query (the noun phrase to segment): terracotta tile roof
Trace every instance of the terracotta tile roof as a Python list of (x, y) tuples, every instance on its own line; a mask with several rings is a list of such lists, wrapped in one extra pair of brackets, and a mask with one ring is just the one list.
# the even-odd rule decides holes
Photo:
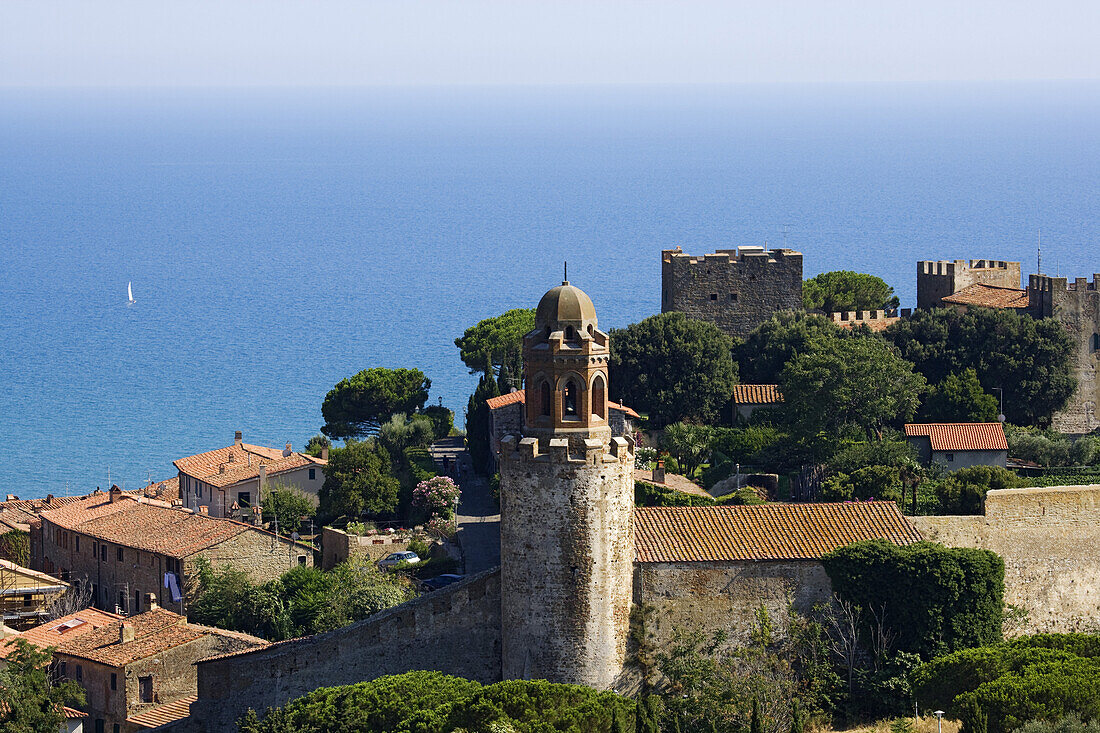
[(856, 541), (881, 538), (903, 545), (919, 541), (921, 536), (904, 517), (893, 501), (814, 504), (769, 504), (750, 506), (682, 507), (652, 507), (636, 508), (634, 516), (636, 562), (692, 562), (748, 560), (814, 560), (833, 550)]
[(88, 717), (88, 713), (68, 707), (63, 706), (62, 711), (65, 718), (71, 720)]
[(112, 623), (123, 617), (92, 608), (88, 608), (59, 618), (25, 631), (17, 635), (0, 641), (0, 658), (7, 656), (13, 649), (15, 640), (21, 638), (34, 645), (42, 648), (55, 646)]
[[(56, 654), (82, 658), (112, 666), (122, 666), (204, 637), (207, 633), (187, 625), (185, 617), (163, 609), (156, 609), (127, 618), (118, 620), (58, 645)], [(134, 641), (120, 642), (120, 630), (124, 623), (134, 629)]]
[(139, 729), (151, 729), (189, 717), (191, 704), (197, 700), (197, 696), (188, 696), (173, 702), (151, 708), (126, 718), (127, 723)]
[[(523, 404), (525, 401), (525, 390), (517, 390), (507, 394), (487, 399), (486, 402), (491, 411), (512, 404)], [(621, 411), (634, 418), (640, 418), (639, 414), (631, 408), (614, 402), (608, 401), (608, 409)]]
[[(0, 525), (7, 528), (28, 531), (30, 525), (42, 511), (46, 511), (58, 508), (80, 501), (87, 497), (79, 496), (69, 496), (55, 497), (51, 496), (43, 499), (23, 500), (16, 499), (0, 502)], [(7, 531), (1, 527), (0, 531)]]
[(740, 384), (734, 386), (733, 401), (737, 404), (744, 404), (748, 405), (759, 404), (771, 404), (783, 402), (783, 398), (778, 389), (778, 385), (772, 384)]
[(247, 531), (261, 531), (253, 527), (233, 520), (215, 518), (129, 496), (122, 496), (112, 503), (107, 493), (73, 505), (42, 514), (43, 518), (61, 527), (116, 544), (179, 558), (185, 557)]
[(1008, 451), (1008, 446), (1001, 422), (993, 423), (947, 423), (905, 424), (906, 437), (929, 437), (932, 451), (960, 451), (977, 450)]
[(1029, 303), (1028, 293), (1026, 289), (1006, 288), (980, 283), (975, 283), (941, 299), (944, 304), (1020, 309), (1028, 307)]
[(188, 475), (220, 488), (259, 477), (259, 466), (265, 463), (269, 476), (309, 466), (326, 466), (328, 461), (305, 454), (293, 452), (284, 458), (282, 450), (243, 443), (179, 459), (173, 462), (178, 469)]

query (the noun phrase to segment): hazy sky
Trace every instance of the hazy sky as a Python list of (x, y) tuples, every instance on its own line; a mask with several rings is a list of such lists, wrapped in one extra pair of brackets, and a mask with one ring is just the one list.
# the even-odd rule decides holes
[(0, 85), (248, 85), (690, 83), (1072, 79), (1100, 79), (1100, 2), (1095, 0), (795, 0), (624, 2), (418, 0), (211, 0), (0, 0)]

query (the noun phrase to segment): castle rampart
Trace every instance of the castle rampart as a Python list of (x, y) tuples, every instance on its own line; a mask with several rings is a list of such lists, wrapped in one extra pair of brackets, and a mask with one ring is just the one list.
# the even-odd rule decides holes
[(1071, 283), (1067, 279), (1040, 275), (1030, 275), (1028, 288), (1029, 310), (1037, 318), (1050, 317), (1059, 321), (1066, 329), (1073, 344), (1071, 355), (1072, 365), (1078, 388), (1065, 407), (1053, 416), (1052, 427), (1062, 432), (1073, 434), (1085, 434), (1100, 427), (1100, 384), (1096, 375), (1100, 367), (1100, 273), (1095, 273), (1091, 282), (1084, 278), (1077, 278)]
[(942, 306), (942, 298), (947, 297), (971, 285), (978, 283), (1006, 288), (1019, 289), (1021, 282), (1021, 262), (983, 260), (921, 261), (917, 263), (917, 309), (928, 309)]
[(987, 549), (998, 553), (1005, 561), (1005, 602), (1026, 610), (1026, 619), (1014, 633), (1070, 632), (1095, 629), (1100, 612), (1100, 485), (994, 490), (986, 495), (984, 516), (925, 516), (908, 518), (924, 538), (951, 546)]
[(760, 247), (742, 247), (735, 249), (725, 249), (697, 258), (678, 249), (662, 251), (662, 312), (679, 311), (690, 317), (715, 324), (730, 336), (743, 338), (779, 310), (802, 310), (803, 255), (799, 252), (783, 248), (767, 251)]

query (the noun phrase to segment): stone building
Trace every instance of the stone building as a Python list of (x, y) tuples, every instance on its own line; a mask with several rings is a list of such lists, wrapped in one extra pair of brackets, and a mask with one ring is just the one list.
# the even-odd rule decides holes
[(196, 662), (207, 657), (267, 646), (269, 642), (246, 634), (191, 624), (182, 616), (156, 607), (155, 596), (148, 599), (149, 611), (124, 619), (120, 618), (73, 637), (62, 637), (54, 653), (54, 668), (59, 677), (75, 681), (86, 693), (85, 710), (96, 731), (131, 733), (152, 728), (167, 717), (163, 707), (183, 701), (186, 705), (171, 708), (185, 718), (197, 691)]
[(974, 284), (982, 284), (999, 288), (1019, 290), (1021, 283), (1021, 263), (990, 260), (957, 260), (953, 261), (921, 261), (917, 263), (917, 309), (929, 309), (943, 306), (942, 299), (960, 292)]
[(768, 251), (760, 247), (742, 247), (697, 257), (684, 253), (678, 248), (662, 251), (662, 312), (680, 311), (692, 318), (712, 323), (734, 338), (743, 338), (779, 310), (802, 310), (803, 257), (800, 252), (782, 248)]
[(734, 386), (732, 398), (734, 424), (746, 424), (750, 422), (752, 414), (758, 410), (774, 409), (784, 401), (777, 384), (740, 384)]
[(144, 594), (164, 589), (164, 604), (182, 613), (186, 592), (197, 572), (196, 563), (201, 557), (217, 568), (226, 564), (246, 572), (255, 583), (273, 579), (297, 565), (313, 565), (312, 548), (240, 522), (216, 518), (145, 498), (127, 494), (114, 487), (109, 493), (101, 493), (44, 513), (31, 533), (32, 565), (37, 569), (59, 575), (78, 588), (90, 583), (94, 604), (100, 608), (130, 614), (142, 612)]
[(909, 443), (915, 449), (922, 464), (927, 465), (935, 463), (951, 471), (981, 465), (1006, 467), (1008, 447), (1002, 423), (931, 423), (905, 424), (904, 429)]
[(802, 608), (832, 596), (820, 555), (852, 541), (881, 538), (904, 544), (920, 539), (893, 502), (651, 509), (633, 508), (634, 443), (629, 432), (617, 435), (607, 394), (609, 339), (600, 329), (589, 296), (567, 283), (548, 292), (537, 307), (535, 329), (524, 338), (526, 377), (524, 398), (509, 398), (522, 408), (509, 433), (500, 437), (501, 566), (347, 627), (317, 636), (203, 661), (198, 666), (198, 695), (187, 730), (222, 731), (248, 709), (280, 705), (322, 686), (347, 684), (417, 669), (436, 670), (484, 682), (541, 678), (627, 692), (637, 690), (647, 669), (629, 644), (639, 630), (650, 647), (663, 648), (677, 626), (721, 628), (737, 639), (747, 634), (763, 601), (776, 618), (784, 617), (788, 596)]
[(1051, 317), (1062, 323), (1073, 342), (1072, 366), (1077, 382), (1077, 389), (1065, 408), (1053, 416), (1052, 427), (1062, 432), (1073, 434), (1084, 434), (1100, 428), (1100, 381), (1096, 378), (1100, 364), (1100, 273), (1095, 273), (1091, 282), (1084, 278), (1077, 278), (1071, 283), (1067, 279), (1038, 275), (1030, 275), (1028, 290), (1030, 312), (1036, 318)]
[(247, 515), (251, 507), (259, 505), (266, 490), (273, 486), (297, 488), (315, 499), (324, 481), (323, 469), (327, 464), (327, 447), (321, 459), (293, 451), (289, 443), (281, 450), (243, 443), (241, 431), (236, 431), (233, 445), (176, 460), (174, 464), (178, 470), (178, 494), (185, 506), (194, 510), (205, 507), (210, 516), (240, 518)]

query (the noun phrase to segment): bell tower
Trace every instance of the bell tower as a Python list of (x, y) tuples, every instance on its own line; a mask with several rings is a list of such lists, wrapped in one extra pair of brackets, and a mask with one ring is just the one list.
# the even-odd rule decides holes
[(608, 368), (610, 353), (609, 335), (599, 330), (593, 301), (582, 291), (566, 281), (546, 293), (537, 306), (535, 328), (524, 337), (525, 405), (523, 434), (503, 438), (500, 459), (503, 678), (508, 679), (544, 679), (608, 689), (614, 686), (625, 661), (633, 578), (633, 441), (628, 437), (613, 437), (608, 418)]

